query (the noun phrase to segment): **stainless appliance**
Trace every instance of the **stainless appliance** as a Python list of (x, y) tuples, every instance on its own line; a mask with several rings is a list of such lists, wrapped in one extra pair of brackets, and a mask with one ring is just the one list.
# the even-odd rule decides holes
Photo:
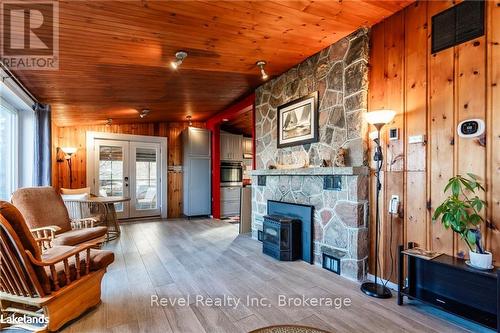
[(236, 162), (222, 161), (220, 167), (220, 180), (221, 186), (242, 186), (242, 181), (243, 173), (242, 162)]

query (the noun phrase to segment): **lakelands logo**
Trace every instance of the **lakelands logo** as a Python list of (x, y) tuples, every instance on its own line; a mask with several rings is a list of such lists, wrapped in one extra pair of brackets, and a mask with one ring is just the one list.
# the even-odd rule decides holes
[(58, 2), (48, 1), (10, 1), (1, 1), (0, 11), (1, 23), (1, 36), (0, 59), (6, 66), (12, 69), (23, 70), (53, 70), (58, 69), (59, 51), (59, 6)]
[(7, 315), (1, 314), (0, 317), (0, 324), (19, 325), (26, 325), (42, 327), (48, 324), (49, 318), (42, 315), (38, 316), (20, 315), (10, 314), (12, 315)]

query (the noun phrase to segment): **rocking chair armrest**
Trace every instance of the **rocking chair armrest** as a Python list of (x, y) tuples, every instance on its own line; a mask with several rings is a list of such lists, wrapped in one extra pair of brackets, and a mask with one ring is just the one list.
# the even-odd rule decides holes
[(49, 248), (51, 243), (53, 239), (52, 237), (41, 237), (39, 238), (35, 238), (35, 240), (39, 246), (45, 247), (45, 244), (49, 244)]
[[(56, 264), (62, 263), (64, 266), (64, 270), (66, 277), (66, 285), (70, 285), (71, 283), (80, 279), (81, 275), (81, 264), (80, 253), (85, 252), (86, 256), (85, 265), (85, 275), (89, 274), (90, 270), (90, 250), (95, 245), (91, 243), (87, 243), (74, 248), (74, 249), (65, 253), (45, 261), (37, 260), (29, 250), (24, 250), (33, 265), (41, 267), (49, 267), (55, 291), (60, 290), (58, 273), (56, 269)], [(74, 256), (74, 263), (76, 270), (76, 279), (71, 279), (70, 258)]]
[(35, 239), (41, 251), (43, 252), (47, 249), (51, 247), (52, 247), (52, 242), (54, 239), (57, 231), (61, 230), (61, 228), (57, 226), (45, 226), (47, 227), (42, 227), (30, 229), (30, 231)]
[(46, 231), (50, 231), (55, 233), (61, 230), (62, 229), (58, 226), (54, 225), (50, 226), (49, 226), (34, 228), (30, 229), (31, 232)]
[(35, 242), (36, 242), (41, 252), (43, 253), (48, 249), (52, 248), (52, 245), (53, 237), (42, 237), (38, 238), (35, 238)]
[(79, 255), (80, 253), (85, 251), (90, 253), (90, 249), (95, 245), (91, 243), (87, 243), (82, 245), (74, 247), (74, 249), (65, 253), (50, 259), (51, 260), (43, 261), (37, 260), (30, 251), (26, 250), (25, 251), (32, 264), (42, 267), (47, 266), (52, 266), (56, 264), (64, 261), (68, 259), (73, 256)]
[(75, 219), (71, 220), (71, 225), (72, 229), (77, 229), (92, 228), (98, 221), (94, 218), (83, 218), (81, 219)]

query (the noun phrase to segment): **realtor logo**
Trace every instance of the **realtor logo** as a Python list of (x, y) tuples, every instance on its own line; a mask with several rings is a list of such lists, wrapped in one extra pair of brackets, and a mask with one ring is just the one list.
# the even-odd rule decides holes
[(59, 6), (58, 2), (48, 1), (2, 1), (0, 10), (1, 24), (1, 36), (0, 59), (6, 66), (12, 69), (23, 70), (54, 70), (58, 69), (59, 48)]

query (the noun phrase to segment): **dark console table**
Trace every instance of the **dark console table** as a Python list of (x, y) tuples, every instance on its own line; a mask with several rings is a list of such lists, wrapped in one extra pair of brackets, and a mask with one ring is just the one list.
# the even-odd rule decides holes
[[(473, 269), (465, 264), (465, 260), (449, 256), (444, 254), (431, 260), (424, 259), (402, 253), (405, 247), (399, 246), (398, 296), (397, 301), (399, 305), (403, 305), (403, 297), (418, 300), (477, 323), (500, 332), (500, 327), (498, 311), (500, 307), (500, 270), (484, 271)], [(405, 257), (407, 260), (406, 265), (407, 269), (406, 276), (407, 280), (405, 284)]]

